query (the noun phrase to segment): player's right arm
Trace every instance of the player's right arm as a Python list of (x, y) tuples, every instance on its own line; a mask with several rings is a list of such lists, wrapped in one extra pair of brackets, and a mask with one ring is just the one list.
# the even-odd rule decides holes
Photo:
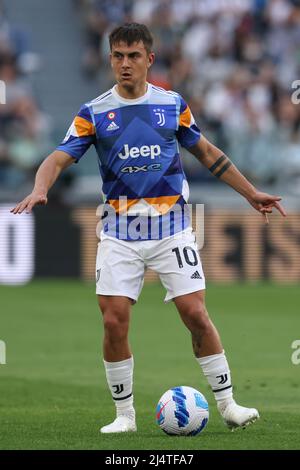
[(56, 150), (47, 157), (40, 166), (36, 174), (34, 187), (32, 192), (22, 201), (17, 204), (11, 211), (14, 214), (25, 212), (29, 213), (36, 204), (47, 204), (47, 195), (49, 190), (55, 182), (62, 171), (73, 163), (77, 163), (85, 153), (90, 146), (95, 142), (95, 129), (88, 105), (83, 105), (75, 117), (63, 141)]
[(47, 195), (49, 190), (53, 185), (62, 171), (76, 161), (68, 154), (60, 150), (56, 150), (48, 156), (41, 164), (36, 174), (34, 187), (31, 193), (20, 202), (10, 211), (14, 214), (20, 214), (24, 211), (28, 214), (36, 204), (40, 204), (44, 205), (47, 204)]

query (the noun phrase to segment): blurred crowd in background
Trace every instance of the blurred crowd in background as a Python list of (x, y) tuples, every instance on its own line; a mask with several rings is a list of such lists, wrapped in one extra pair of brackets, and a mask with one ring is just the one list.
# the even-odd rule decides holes
[(31, 49), (28, 32), (21, 27), (13, 25), (6, 16), (3, 2), (0, 2), (0, 80), (5, 83), (6, 104), (0, 103), (0, 188), (15, 189), (32, 178), (33, 172), (44, 157), (46, 152), (50, 150), (51, 143), (51, 132), (50, 119), (46, 114), (42, 113), (36, 100), (34, 91), (31, 84), (31, 75), (39, 69), (39, 58)]
[[(99, 95), (114, 83), (108, 61), (108, 34), (115, 26), (125, 22), (137, 21), (148, 25), (154, 37), (155, 63), (151, 70), (149, 81), (165, 88), (179, 92), (191, 106), (195, 118), (202, 131), (212, 142), (221, 147), (245, 175), (258, 185), (270, 185), (283, 184), (291, 188), (300, 188), (300, 105), (293, 104), (291, 97), (293, 92), (292, 83), (300, 77), (300, 0), (72, 0), (72, 6), (80, 18), (84, 33), (80, 32), (85, 45), (78, 72), (84, 74), (85, 80), (99, 80)], [(30, 85), (30, 76), (39, 62), (30, 49), (25, 32), (12, 26), (0, 10), (0, 80), (4, 80), (7, 86), (7, 106), (0, 105), (0, 184), (20, 184), (23, 177), (33, 172), (51, 143), (51, 121), (39, 108)], [(190, 181), (207, 181), (214, 182), (214, 178), (191, 156), (184, 159), (187, 176)]]

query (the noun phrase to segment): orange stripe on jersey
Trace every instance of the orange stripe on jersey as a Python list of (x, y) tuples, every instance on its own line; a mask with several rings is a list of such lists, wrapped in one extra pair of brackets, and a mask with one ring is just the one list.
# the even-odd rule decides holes
[(117, 199), (113, 200), (112, 199), (108, 200), (109, 204), (115, 208), (116, 213), (122, 214), (127, 212), (130, 207), (137, 203), (140, 199)]
[(79, 116), (76, 116), (74, 120), (74, 124), (78, 135), (78, 137), (90, 136), (95, 134), (95, 128), (93, 124), (87, 120)]
[(178, 200), (180, 198), (180, 194), (175, 196), (163, 196), (152, 198), (144, 198), (145, 201), (150, 204), (161, 214), (166, 214), (171, 208)]
[(179, 125), (179, 126), (190, 127), (192, 118), (191, 112), (189, 106), (187, 106), (185, 110), (180, 114)]

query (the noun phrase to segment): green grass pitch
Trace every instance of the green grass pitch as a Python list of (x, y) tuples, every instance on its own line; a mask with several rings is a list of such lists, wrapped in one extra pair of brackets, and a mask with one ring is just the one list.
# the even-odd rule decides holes
[[(164, 290), (160, 285), (145, 285), (139, 301), (133, 308), (130, 337), (135, 359), (135, 377), (134, 388), (138, 433), (102, 436), (98, 428), (114, 419), (114, 407), (107, 389), (102, 360), (102, 339), (103, 331), (93, 285), (72, 281), (36, 281), (24, 287), (0, 287), (0, 339), (6, 342), (8, 364), (0, 366), (0, 449), (146, 449), (150, 450), (169, 449), (187, 450), (218, 449), (300, 449), (300, 365), (291, 364), (292, 342), (300, 337), (299, 286), (259, 284), (247, 285), (207, 285), (207, 304), (210, 315), (220, 332), (231, 367), (236, 399), (242, 405), (258, 407), (262, 418), (249, 428), (231, 433), (223, 424), (216, 410), (213, 396), (192, 353), (190, 336), (181, 322), (173, 304), (163, 304)], [(194, 437), (171, 437), (164, 434), (155, 423), (155, 408), (160, 397), (168, 388), (179, 385), (189, 385), (198, 389), (207, 397), (210, 407), (210, 420), (204, 432)]]

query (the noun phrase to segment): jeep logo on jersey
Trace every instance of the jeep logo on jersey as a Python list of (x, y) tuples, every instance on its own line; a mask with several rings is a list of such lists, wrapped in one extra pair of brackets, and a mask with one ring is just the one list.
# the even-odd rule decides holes
[(130, 148), (128, 144), (125, 144), (123, 148), (123, 152), (119, 152), (118, 154), (119, 158), (124, 159), (124, 160), (130, 157), (133, 158), (137, 158), (141, 156), (144, 157), (149, 157), (152, 159), (156, 159), (154, 158), (160, 156), (161, 152), (161, 147), (158, 145), (152, 145), (148, 146), (146, 145), (139, 147), (131, 147)]

